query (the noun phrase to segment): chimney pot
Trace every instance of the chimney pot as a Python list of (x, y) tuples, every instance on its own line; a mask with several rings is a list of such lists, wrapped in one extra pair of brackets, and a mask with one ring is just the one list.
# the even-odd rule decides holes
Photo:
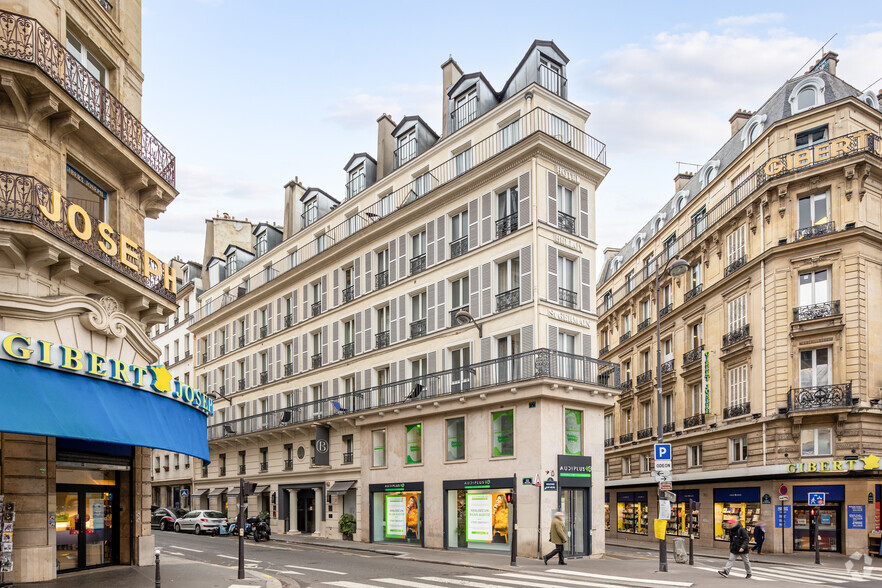
[(683, 189), (688, 182), (692, 178), (693, 174), (689, 172), (681, 172), (676, 175), (674, 179), (675, 185), (675, 193)]
[(753, 113), (747, 110), (739, 109), (729, 118), (731, 132), (731, 136), (734, 136), (743, 127), (753, 114)]

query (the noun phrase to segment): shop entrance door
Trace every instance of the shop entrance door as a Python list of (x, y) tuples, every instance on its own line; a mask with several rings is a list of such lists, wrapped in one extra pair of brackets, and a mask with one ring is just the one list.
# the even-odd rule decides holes
[(118, 530), (115, 525), (113, 513), (118, 511), (118, 494), (115, 487), (99, 486), (77, 486), (58, 484), (56, 492), (56, 564), (59, 572), (63, 572), (114, 564), (118, 561)]
[[(840, 523), (841, 505), (833, 503), (819, 508), (818, 524), (819, 550), (826, 552), (841, 552), (841, 530)], [(793, 525), (794, 550), (803, 551), (815, 551), (815, 521), (810, 515), (811, 507), (805, 504), (794, 504)]]
[(315, 532), (315, 489), (301, 489), (297, 491), (297, 527), (300, 532), (310, 534)]
[(564, 548), (566, 557), (580, 557), (590, 553), (590, 539), (588, 533), (589, 526), (588, 521), (588, 488), (562, 488), (561, 493), (561, 505), (564, 516), (564, 523), (569, 539)]

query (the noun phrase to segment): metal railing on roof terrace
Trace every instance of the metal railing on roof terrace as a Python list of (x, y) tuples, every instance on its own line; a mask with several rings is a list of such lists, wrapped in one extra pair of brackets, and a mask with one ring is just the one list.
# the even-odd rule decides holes
[(450, 113), (451, 121), (451, 133), (461, 128), (476, 118), (478, 113), (478, 102), (477, 97), (473, 97), (460, 105)]
[[(454, 157), (429, 170), (428, 174), (415, 179), (400, 187), (359, 212), (360, 221), (356, 222), (346, 219), (297, 250), (297, 265), (302, 264), (354, 235), (422, 198), (461, 175)], [(512, 124), (518, 127), (518, 132), (506, 131), (511, 125), (492, 134), (471, 147), (473, 169), (532, 135), (543, 133), (567, 145), (601, 164), (606, 165), (606, 148), (605, 144), (556, 116), (540, 108), (534, 108)], [(196, 323), (229, 303), (229, 300), (218, 305), (205, 304), (194, 313)], [(287, 257), (273, 265), (280, 275), (293, 267)], [(426, 177), (432, 179), (428, 183)]]
[[(667, 248), (654, 260), (656, 264), (665, 264), (673, 253), (684, 250), (712, 227), (716, 225), (732, 210), (769, 181), (796, 172), (834, 161), (862, 154), (873, 155), (881, 159), (882, 145), (882, 136), (857, 132), (835, 138), (828, 141), (831, 145), (837, 141), (848, 140), (848, 148), (833, 157), (828, 157), (809, 162), (795, 167), (793, 154), (807, 150), (803, 148), (770, 158), (746, 179), (735, 187), (702, 217), (678, 238), (675, 245)], [(645, 281), (654, 278), (654, 272), (648, 272), (645, 266), (634, 278), (629, 288), (624, 284), (611, 293), (612, 305), (605, 310), (604, 314)], [(779, 170), (771, 176), (767, 174), (766, 169)], [(627, 264), (623, 263), (621, 267), (625, 268)]]
[(610, 388), (619, 388), (619, 365), (595, 359), (546, 349), (537, 349), (507, 357), (372, 387), (366, 389), (208, 426), (208, 441), (287, 426), (322, 420), (346, 414), (461, 394), (474, 390), (543, 378), (554, 378)]
[[(175, 187), (175, 157), (142, 123), (71, 54), (67, 52), (64, 45), (52, 36), (41, 23), (34, 19), (14, 13), (0, 10), (0, 56), (34, 64), (51, 78), (145, 163), (169, 184)], [(109, 3), (101, 2), (106, 11)]]

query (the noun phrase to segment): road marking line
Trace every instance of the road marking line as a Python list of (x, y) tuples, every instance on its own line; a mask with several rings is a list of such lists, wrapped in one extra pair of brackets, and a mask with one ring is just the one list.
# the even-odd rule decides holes
[[(231, 556), (222, 554), (216, 554), (217, 557), (222, 558), (229, 559), (238, 560), (238, 557)], [(262, 563), (262, 561), (261, 560), (257, 560), (249, 559), (245, 558), (244, 561), (252, 563)]]
[(328, 570), (316, 568), (301, 566), (290, 565), (286, 565), (285, 567), (297, 569), (300, 569), (312, 571), (321, 572), (339, 575), (348, 575), (344, 572)]
[(640, 583), (664, 586), (688, 588), (694, 584), (685, 582), (664, 581), (647, 579), (596, 574), (595, 573), (581, 572), (566, 570), (555, 570), (553, 569), (548, 571), (549, 573), (571, 575), (608, 580), (632, 582), (638, 579)]
[[(758, 569), (752, 566), (752, 574), (758, 574), (773, 577), (771, 578), (818, 584), (824, 582), (816, 581), (820, 579), (813, 576), (804, 577), (803, 573), (795, 573), (783, 570), (779, 571), (778, 570), (772, 571), (764, 569)], [(831, 578), (824, 578), (825, 581), (840, 584), (848, 583), (846, 582), (848, 581)]]
[[(425, 580), (447, 584), (455, 584), (459, 586), (463, 586), (469, 588), (506, 588), (496, 584), (488, 584), (480, 582), (472, 582), (456, 578), (428, 577), (421, 577), (417, 579)], [(487, 578), (478, 578), (481, 579), (489, 579)]]
[(391, 584), (398, 586), (404, 586), (414, 588), (437, 588), (437, 584), (429, 584), (405, 580), (394, 578), (381, 578), (379, 579), (372, 579), (371, 581), (386, 583)]
[[(538, 588), (567, 588), (564, 586), (548, 583), (549, 578), (542, 578), (541, 582), (520, 580), (505, 578), (503, 574), (497, 574), (492, 579), (494, 581), (521, 586), (528, 586)], [(458, 576), (461, 578), (474, 579), (481, 580), (486, 578), (479, 576)]]
[(185, 555), (183, 553), (168, 551), (163, 552), (168, 555), (172, 555), (181, 557), (185, 557)]
[(829, 579), (830, 576), (840, 578), (847, 582), (850, 581), (867, 581), (860, 579), (856, 579), (847, 572), (833, 569), (817, 568), (805, 568), (797, 566), (787, 566), (786, 569), (795, 571), (815, 577), (819, 577), (823, 579)]
[[(595, 588), (622, 588), (620, 584), (614, 584), (598, 583), (582, 580), (575, 580), (559, 578), (554, 578), (554, 582), (570, 585), (583, 586), (589, 586)], [(529, 575), (529, 573), (502, 573), (495, 576), (511, 577), (529, 580), (537, 580), (542, 582), (546, 582), (549, 580), (548, 576), (537, 575)], [(539, 572), (534, 572), (538, 574)]]
[(342, 581), (337, 581), (335, 582), (323, 582), (323, 584), (333, 586), (338, 586), (344, 588), (383, 588), (372, 584), (366, 584), (354, 582)]
[(303, 573), (291, 570), (285, 570), (271, 569), (267, 568), (266, 571), (268, 572), (279, 573), (295, 575), (304, 575)]
[(174, 545), (170, 545), (169, 547), (180, 550), (194, 552), (199, 553), (203, 553), (204, 551), (203, 550), (195, 549)]
[[(746, 575), (745, 572), (732, 569), (729, 573), (730, 576), (740, 577), (738, 578), (744, 579)], [(766, 578), (756, 576), (752, 576), (751, 580), (752, 579), (759, 581), (770, 581), (772, 582), (777, 581), (781, 581), (780, 579), (776, 579)], [(718, 573), (720, 569), (718, 568), (712, 568), (700, 566), (694, 566), (695, 568), (716, 573)], [(807, 583), (816, 584), (820, 583), (807, 580), (800, 580)]]

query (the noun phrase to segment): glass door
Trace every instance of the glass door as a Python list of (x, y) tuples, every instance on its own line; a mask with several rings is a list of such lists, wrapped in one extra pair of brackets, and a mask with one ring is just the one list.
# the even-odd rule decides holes
[[(831, 552), (841, 552), (840, 504), (829, 504), (818, 508), (818, 533), (820, 544), (820, 551)], [(811, 507), (805, 504), (796, 504), (794, 508), (794, 550), (803, 551), (815, 551), (815, 520), (810, 515)]]
[(77, 491), (69, 492), (56, 491), (56, 568), (60, 572), (79, 568), (79, 532), (80, 528), (79, 495)]
[(113, 564), (117, 558), (116, 550), (118, 535), (115, 531), (113, 514), (117, 508), (115, 488), (100, 487), (58, 485), (56, 493), (56, 565), (59, 572)]
[(587, 490), (583, 488), (575, 489), (561, 489), (561, 509), (564, 514), (564, 524), (567, 531), (568, 541), (564, 547), (566, 557), (578, 557), (588, 554), (588, 543), (587, 539), (588, 519)]

